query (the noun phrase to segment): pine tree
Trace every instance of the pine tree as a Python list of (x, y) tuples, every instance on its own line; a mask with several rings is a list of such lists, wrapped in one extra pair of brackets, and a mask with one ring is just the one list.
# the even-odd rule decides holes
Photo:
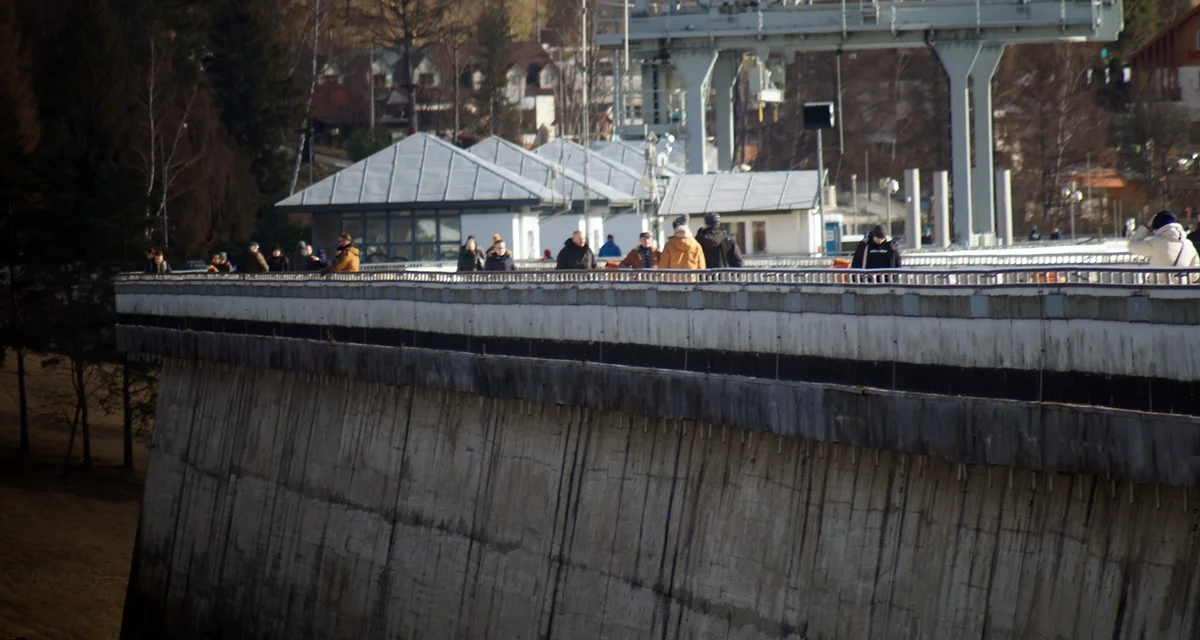
[(213, 0), (209, 28), (211, 54), (205, 61), (205, 68), (210, 79), (222, 122), (233, 138), (248, 154), (264, 206), (268, 207), (285, 194), (288, 182), (288, 162), (279, 149), (301, 123), (301, 91), (290, 71), (288, 49), (274, 28), (275, 6), (266, 0)]
[(508, 0), (489, 0), (480, 13), (476, 28), (476, 33), (484, 62), (481, 69), (482, 79), (477, 95), (480, 114), (486, 114), (487, 122), (486, 133), (491, 134), (496, 132), (512, 107), (506, 94), (507, 83), (507, 73), (511, 65), (508, 52), (513, 40), (511, 23), (508, 8)]

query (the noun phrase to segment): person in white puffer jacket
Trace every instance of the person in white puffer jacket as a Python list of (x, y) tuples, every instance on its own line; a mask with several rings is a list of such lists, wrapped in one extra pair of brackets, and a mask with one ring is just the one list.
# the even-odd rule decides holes
[(1182, 268), (1195, 268), (1200, 266), (1200, 259), (1195, 248), (1187, 238), (1183, 227), (1178, 223), (1174, 214), (1168, 211), (1161, 211), (1154, 216), (1150, 222), (1137, 228), (1128, 241), (1128, 249), (1131, 253), (1148, 257), (1152, 267), (1165, 268), (1177, 267)]

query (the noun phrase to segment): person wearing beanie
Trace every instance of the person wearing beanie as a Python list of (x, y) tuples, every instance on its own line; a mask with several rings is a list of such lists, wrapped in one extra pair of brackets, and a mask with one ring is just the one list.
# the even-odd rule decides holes
[(696, 233), (696, 240), (702, 248), (708, 269), (742, 268), (743, 262), (741, 254), (734, 237), (719, 226), (721, 217), (715, 213), (710, 213), (705, 216), (705, 226)]
[(1128, 249), (1130, 253), (1150, 258), (1150, 266), (1165, 268), (1175, 267), (1186, 268), (1194, 268), (1200, 265), (1196, 247), (1187, 238), (1181, 224), (1179, 224), (1174, 214), (1168, 211), (1160, 211), (1149, 221), (1137, 229), (1128, 241)]
[(675, 225), (673, 237), (669, 239), (660, 255), (658, 267), (662, 269), (675, 269), (702, 270), (706, 268), (706, 264), (704, 252), (700, 244), (693, 238), (684, 218), (684, 223)]
[(283, 255), (281, 247), (277, 246), (273, 248), (271, 255), (267, 260), (270, 272), (287, 272), (292, 270), (290, 261), (288, 257)]
[(271, 271), (265, 258), (259, 250), (259, 243), (252, 242), (248, 244), (248, 249), (241, 262), (240, 271), (248, 273), (265, 273)]
[(901, 260), (900, 253), (888, 237), (882, 225), (876, 225), (871, 231), (868, 236), (861, 241), (855, 251), (850, 268), (879, 269), (895, 269), (901, 267)]

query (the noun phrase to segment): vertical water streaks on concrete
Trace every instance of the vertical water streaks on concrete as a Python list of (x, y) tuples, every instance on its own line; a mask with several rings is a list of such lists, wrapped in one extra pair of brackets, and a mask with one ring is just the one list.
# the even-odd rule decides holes
[(932, 457), (826, 443), (686, 421), (660, 421), (633, 415), (287, 372), (169, 360), (164, 363), (159, 412), (124, 638), (579, 638), (923, 638), (1192, 637), (1199, 632), (1193, 574), (1200, 550), (1199, 515), (1183, 506), (1185, 490), (997, 467), (959, 466)]

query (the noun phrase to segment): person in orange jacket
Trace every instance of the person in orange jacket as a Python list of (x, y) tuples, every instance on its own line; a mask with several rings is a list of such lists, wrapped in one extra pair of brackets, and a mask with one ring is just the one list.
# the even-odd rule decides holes
[(651, 269), (660, 267), (661, 252), (653, 246), (652, 235), (648, 232), (642, 232), (639, 238), (639, 245), (632, 250), (616, 268)]
[(661, 254), (659, 262), (659, 268), (668, 269), (704, 270), (706, 266), (705, 256), (699, 243), (692, 236), (685, 217), (680, 217), (673, 222), (674, 232), (673, 236), (667, 243)]
[(341, 234), (338, 239), (338, 247), (339, 251), (332, 265), (326, 267), (321, 270), (322, 274), (341, 272), (358, 272), (360, 267), (360, 250), (352, 244), (352, 240), (348, 234)]

